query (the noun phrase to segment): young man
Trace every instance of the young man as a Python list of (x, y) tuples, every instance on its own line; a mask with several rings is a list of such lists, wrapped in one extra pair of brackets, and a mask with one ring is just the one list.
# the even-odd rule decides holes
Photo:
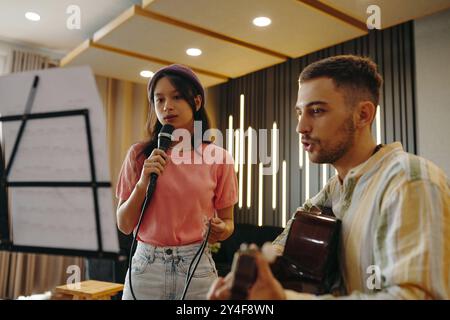
[[(308, 211), (314, 206), (331, 207), (334, 213), (342, 222), (340, 257), (340, 267), (343, 280), (342, 293), (337, 296), (329, 295), (318, 296), (283, 289), (271, 272), (268, 264), (260, 254), (256, 255), (258, 278), (249, 292), (249, 299), (332, 299), (336, 298), (363, 299), (450, 299), (450, 191), (447, 179), (442, 170), (427, 160), (405, 152), (399, 142), (377, 147), (371, 134), (371, 125), (375, 117), (382, 80), (375, 64), (369, 59), (356, 56), (345, 55), (328, 58), (314, 63), (305, 68), (299, 77), (299, 89), (296, 107), (298, 118), (297, 132), (302, 135), (302, 143), (313, 163), (330, 163), (338, 172), (316, 196), (306, 201), (301, 209)], [(210, 289), (208, 297), (212, 299), (228, 299), (232, 274), (223, 279), (218, 279)], [(282, 253), (292, 220), (290, 220), (285, 230), (274, 242)]]

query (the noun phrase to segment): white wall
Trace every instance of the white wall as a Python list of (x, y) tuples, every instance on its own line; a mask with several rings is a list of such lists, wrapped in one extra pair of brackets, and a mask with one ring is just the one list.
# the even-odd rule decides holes
[(417, 122), (418, 128), (417, 132), (418, 150), (419, 155), (431, 160), (445, 170), (446, 174), (450, 178), (450, 9), (440, 13), (420, 19), (415, 21), (416, 75), (417, 82), (416, 87), (417, 91)]

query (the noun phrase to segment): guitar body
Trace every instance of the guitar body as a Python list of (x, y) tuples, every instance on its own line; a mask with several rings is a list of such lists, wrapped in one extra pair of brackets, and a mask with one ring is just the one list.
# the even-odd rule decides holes
[(280, 281), (284, 288), (308, 293), (319, 294), (323, 294), (329, 292), (333, 283), (339, 274), (338, 267), (338, 247), (341, 223), (338, 219), (330, 215), (328, 211), (323, 211), (319, 214), (297, 211), (290, 229), (283, 254), (272, 265), (272, 270), (276, 278)]
[[(272, 272), (285, 289), (290, 289), (300, 292), (316, 294), (324, 294), (330, 292), (331, 287), (339, 275), (337, 252), (341, 225), (340, 220), (334, 217), (330, 209), (325, 208), (316, 213), (297, 211), (291, 226), (287, 239), (283, 255), (278, 257), (271, 265)], [(236, 253), (233, 263), (234, 278), (231, 291), (231, 299), (245, 299), (248, 291), (256, 279), (256, 267), (252, 255), (252, 250), (241, 250)]]

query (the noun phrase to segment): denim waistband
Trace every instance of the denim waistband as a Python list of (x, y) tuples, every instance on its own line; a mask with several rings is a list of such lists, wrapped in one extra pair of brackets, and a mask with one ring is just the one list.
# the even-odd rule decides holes
[[(181, 258), (193, 258), (201, 246), (202, 243), (198, 243), (182, 246), (175, 246), (159, 247), (149, 244), (138, 241), (136, 252), (142, 254), (152, 261), (156, 258), (167, 260), (172, 259), (177, 260)], [(205, 253), (209, 254), (210, 252), (208, 244), (205, 248)]]

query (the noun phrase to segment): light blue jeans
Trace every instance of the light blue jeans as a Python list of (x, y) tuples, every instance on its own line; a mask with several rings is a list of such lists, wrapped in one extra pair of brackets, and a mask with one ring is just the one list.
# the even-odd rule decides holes
[[(185, 285), (187, 273), (190, 264), (196, 253), (201, 245), (201, 243), (191, 245), (174, 247), (157, 247), (140, 242), (138, 242), (137, 248), (132, 260), (132, 285), (134, 294), (137, 300), (177, 300), (181, 298)], [(185, 299), (190, 300), (195, 300), (206, 299), (206, 295), (212, 283), (217, 277), (217, 271), (208, 246), (207, 246), (204, 251), (195, 273), (190, 283)], [(129, 284), (129, 269), (126, 276), (122, 299), (125, 300), (133, 300)]]

